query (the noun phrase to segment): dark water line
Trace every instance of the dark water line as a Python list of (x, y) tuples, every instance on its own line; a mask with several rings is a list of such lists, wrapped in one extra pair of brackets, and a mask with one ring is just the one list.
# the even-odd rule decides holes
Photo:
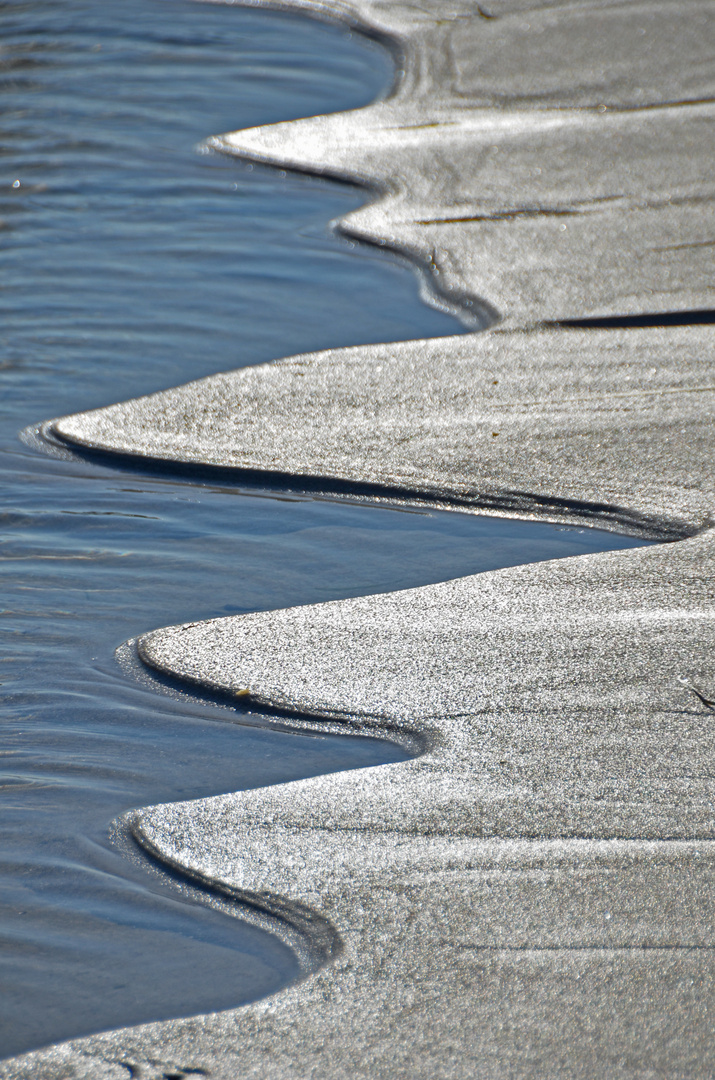
[(707, 309), (686, 311), (646, 313), (618, 316), (609, 316), (562, 320), (551, 324), (546, 323), (541, 325), (551, 325), (566, 328), (593, 329), (631, 329), (682, 326), (711, 325), (715, 322), (715, 311)]
[(283, 943), (295, 957), (299, 967), (298, 978), (306, 977), (340, 954), (343, 947), (340, 936), (330, 922), (298, 902), (271, 898), (209, 880), (167, 859), (143, 833), (137, 813), (131, 812), (111, 822), (110, 841), (144, 874), (148, 874), (196, 905), (203, 905), (274, 937)]
[[(335, 231), (346, 238), (412, 265), (420, 280), (420, 295), (427, 305), (452, 316), (459, 321), (464, 329), (473, 333), (483, 332), (496, 326), (503, 320), (503, 314), (483, 296), (443, 286), (434, 252), (429, 262), (422, 253), (383, 239), (375, 239), (354, 229), (348, 221), (337, 221)], [(377, 189), (368, 187), (379, 199), (383, 194)], [(350, 183), (336, 174), (333, 179)]]
[(253, 489), (269, 490), (274, 494), (309, 495), (331, 499), (351, 499), (374, 502), (393, 507), (428, 507), (447, 511), (492, 512), (514, 517), (539, 515), (551, 522), (562, 520), (596, 529), (612, 528), (622, 534), (656, 542), (673, 542), (697, 535), (698, 528), (681, 520), (646, 514), (613, 504), (571, 499), (521, 490), (451, 494), (441, 489), (421, 488), (357, 481), (334, 477), (184, 462), (83, 447), (57, 432), (52, 422), (27, 429), (20, 435), (27, 445), (35, 445), (49, 452), (67, 453), (79, 460), (110, 464), (125, 470), (158, 477), (165, 476), (189, 482), (207, 481), (249, 491)]
[[(383, 256), (390, 256), (394, 262), (407, 266), (416, 274), (419, 284), (419, 294), (425, 305), (457, 321), (467, 332), (482, 332), (498, 324), (504, 316), (485, 297), (443, 286), (434, 257), (426, 259), (423, 253), (378, 236), (374, 237), (359, 230), (347, 218), (338, 218), (331, 224), (335, 235), (350, 241), (356, 249), (379, 253)], [(362, 194), (359, 208), (392, 196), (390, 189), (376, 181), (369, 181), (355, 175), (346, 174), (337, 167), (326, 166), (321, 168), (250, 152), (238, 150), (225, 140), (225, 136), (219, 135), (207, 139), (197, 147), (201, 153), (214, 153), (248, 163), (257, 169), (322, 180)]]
[(187, 677), (183, 678), (166, 672), (155, 666), (142, 650), (141, 641), (131, 639), (119, 646), (116, 654), (118, 663), (125, 674), (153, 692), (201, 706), (211, 705), (225, 710), (223, 721), (239, 725), (256, 726), (296, 734), (329, 734), (346, 738), (361, 736), (393, 747), (406, 759), (420, 756), (434, 745), (429, 733), (416, 733), (393, 726), (377, 718), (372, 722), (369, 717), (362, 716), (303, 712), (278, 707), (257, 698), (249, 692), (240, 695)]

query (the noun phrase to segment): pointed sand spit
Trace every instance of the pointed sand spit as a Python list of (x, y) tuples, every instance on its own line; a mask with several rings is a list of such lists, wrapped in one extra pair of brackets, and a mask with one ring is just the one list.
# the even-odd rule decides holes
[(263, 706), (420, 741), (423, 754), (405, 763), (136, 812), (129, 823), (140, 844), (171, 865), (261, 903), (311, 910), (334, 927), (341, 945), (310, 979), (264, 1002), (225, 1013), (107, 1033), (31, 1054), (0, 1067), (5, 1080), (188, 1076), (286, 1078), (710, 1077), (713, 1073), (715, 806), (713, 713), (678, 681), (685, 677), (712, 699), (715, 681), (712, 327), (566, 329), (544, 323), (674, 312), (701, 324), (712, 307), (713, 6), (706, 2), (465, 2), (326, 2), (297, 4), (358, 23), (397, 41), (405, 70), (391, 98), (362, 111), (221, 136), (218, 148), (272, 163), (351, 178), (377, 188), (380, 196), (342, 224), (351, 233), (408, 253), (430, 268), (438, 293), (502, 325), (483, 335), (331, 351), (213, 377), (139, 400), (52, 422), (50, 433), (77, 449), (262, 475), (273, 482), (321, 482), (325, 491), (356, 489), (494, 512), (597, 525), (671, 543), (504, 570), (404, 592), (157, 630), (138, 643), (146, 664), (201, 688), (243, 691)]

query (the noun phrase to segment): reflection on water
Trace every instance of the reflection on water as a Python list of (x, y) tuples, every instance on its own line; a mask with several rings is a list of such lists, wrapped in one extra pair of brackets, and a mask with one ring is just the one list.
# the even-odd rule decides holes
[(325, 223), (365, 199), (350, 188), (282, 176), (194, 153), (193, 145), (212, 132), (364, 103), (389, 84), (391, 68), (383, 52), (338, 30), (303, 18), (166, 0), (11, 0), (3, 5), (5, 31), (0, 63), (4, 154), (0, 162), (0, 249), (4, 272), (0, 301), (0, 453), (5, 484), (0, 513), (0, 574), (3, 580), (2, 761), (0, 1052), (5, 1056), (61, 1038), (120, 1025), (222, 1008), (271, 992), (299, 974), (295, 956), (271, 935), (200, 905), (125, 858), (107, 837), (110, 820), (127, 808), (255, 786), (403, 757), (402, 750), (370, 740), (304, 736), (235, 724), (227, 709), (163, 697), (124, 676), (113, 650), (128, 638), (168, 623), (420, 584), (499, 565), (633, 543), (613, 536), (441, 513), (409, 513), (311, 500), (264, 497), (39, 456), (17, 442), (16, 431), (41, 419), (118, 400), (227, 368), (330, 345), (454, 333), (454, 321), (421, 305), (411, 271), (332, 237)]

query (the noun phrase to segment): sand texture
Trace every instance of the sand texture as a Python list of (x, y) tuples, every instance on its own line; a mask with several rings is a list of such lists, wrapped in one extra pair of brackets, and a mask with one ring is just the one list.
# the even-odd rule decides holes
[(702, 313), (713, 308), (713, 152), (715, 20), (712, 2), (384, 2), (289, 3), (339, 17), (392, 41), (401, 71), (392, 96), (366, 109), (218, 136), (216, 148), (265, 162), (360, 181), (374, 193), (340, 228), (417, 260), (437, 300), (458, 309), (476, 331), (465, 336), (333, 350), (210, 377), (172, 390), (48, 423), (47, 433), (82, 452), (233, 470), (264, 482), (595, 526), (662, 541), (659, 545), (516, 567), (390, 594), (159, 629), (138, 641), (146, 665), (199, 689), (231, 693), (284, 714), (407, 741), (417, 755), (407, 762), (135, 812), (127, 821), (142, 846), (170, 865), (271, 913), (307, 941), (306, 980), (265, 1001), (222, 1013), (120, 1030), (49, 1048), (0, 1065), (3, 1080), (166, 1080), (173, 1077), (458, 1080), (710, 1078), (715, 1071), (715, 738), (715, 711), (679, 680), (715, 699), (714, 330)]

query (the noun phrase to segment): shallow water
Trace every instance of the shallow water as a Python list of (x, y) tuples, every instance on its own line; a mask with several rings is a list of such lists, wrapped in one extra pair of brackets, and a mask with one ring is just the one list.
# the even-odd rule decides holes
[(319, 347), (455, 333), (455, 320), (421, 303), (414, 273), (374, 251), (353, 247), (331, 233), (326, 222), (363, 202), (365, 193), (196, 154), (193, 145), (213, 132), (367, 102), (390, 84), (392, 66), (385, 52), (338, 29), (287, 15), (162, 0), (15, 0), (4, 5), (5, 47), (0, 68), (5, 150), (0, 177), (2, 288), (0, 447), (4, 480), (0, 568), (3, 581), (2, 752), (0, 1051), (4, 1056), (58, 1039), (115, 1026), (226, 1007), (272, 992), (300, 973), (296, 957), (277, 937), (206, 907), (128, 859), (109, 839), (110, 820), (130, 807), (244, 788), (404, 757), (401, 749), (372, 740), (302, 735), (240, 723), (224, 708), (159, 695), (121, 671), (113, 651), (129, 637), (174, 622), (411, 586), (499, 566), (636, 543), (608, 534), (436, 512), (411, 512), (227, 489), (39, 455), (16, 441), (18, 430), (36, 421), (176, 384), (214, 371)]

